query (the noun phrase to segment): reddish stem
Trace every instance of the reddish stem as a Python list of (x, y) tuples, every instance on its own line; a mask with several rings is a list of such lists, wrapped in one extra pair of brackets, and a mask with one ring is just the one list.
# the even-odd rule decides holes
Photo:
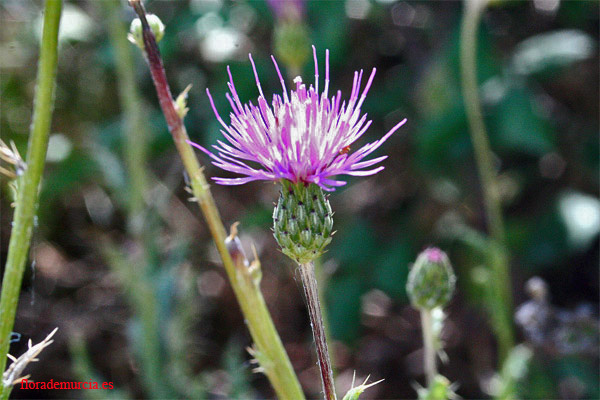
[(143, 4), (138, 0), (130, 0), (130, 4), (138, 15), (142, 25), (142, 33), (144, 44), (144, 51), (156, 89), (159, 102), (165, 116), (169, 130), (178, 144), (188, 139), (183, 129), (183, 124), (175, 106), (167, 79), (159, 49), (154, 35), (148, 23), (145, 10)]
[(318, 291), (313, 262), (300, 265), (300, 271), (312, 328), (316, 348), (323, 386), (325, 400), (336, 400), (336, 396), (334, 384), (333, 373), (329, 355), (319, 298), (318, 297)]

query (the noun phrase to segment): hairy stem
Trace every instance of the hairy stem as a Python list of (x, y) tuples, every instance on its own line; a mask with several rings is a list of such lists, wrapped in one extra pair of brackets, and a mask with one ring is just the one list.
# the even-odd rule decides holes
[(513, 345), (514, 341), (512, 327), (512, 307), (509, 259), (506, 253), (505, 242), (505, 235), (500, 198), (497, 188), (496, 173), (493, 163), (493, 157), (485, 127), (478, 90), (476, 57), (477, 43), (477, 32), (482, 13), (486, 4), (486, 0), (466, 0), (461, 29), (461, 51), (460, 55), (463, 97), (476, 161), (481, 183), (488, 227), (492, 241), (489, 252), (489, 260), (494, 275), (493, 284), (497, 306), (492, 310), (496, 333), (499, 344), (499, 357), (501, 362), (505, 359)]
[[(43, 31), (37, 77), (37, 89), (35, 94), (33, 120), (30, 133), (26, 161), (27, 167), (19, 183), (13, 222), (0, 298), (0, 371), (4, 372), (10, 340), (10, 335), (13, 328), (26, 261), (27, 261), (39, 196), (40, 184), (45, 163), (53, 106), (56, 72), (58, 56), (58, 31), (62, 6), (62, 0), (47, 0), (45, 4)], [(7, 398), (10, 393), (11, 386), (4, 387), (0, 381), (0, 398)]]
[(424, 367), (427, 379), (427, 384), (430, 389), (433, 382), (437, 374), (436, 355), (435, 344), (434, 346), (435, 339), (433, 331), (433, 320), (431, 310), (421, 309), (420, 311), (424, 349)]
[[(327, 273), (324, 268), (322, 257), (320, 257), (316, 259), (315, 258), (314, 263), (315, 275), (317, 279), (318, 289), (318, 295), (320, 299), (325, 299), (328, 282), (329, 277)], [(321, 305), (321, 313), (325, 329), (326, 338), (328, 343), (332, 342), (331, 335), (331, 330), (329, 316), (326, 302)], [(334, 355), (330, 355), (330, 359), (332, 366), (332, 368), (335, 363)], [(335, 369), (332, 371), (335, 373)]]
[(144, 8), (140, 1), (129, 0), (141, 20), (145, 55), (148, 62), (161, 107), (190, 181), (192, 192), (201, 209), (220, 255), (230, 282), (243, 313), (251, 335), (260, 354), (261, 366), (280, 399), (305, 399), (301, 388), (270, 315), (259, 287), (253, 281), (246, 266), (235, 264), (225, 245), (226, 233), (208, 184), (194, 152), (188, 142), (188, 135), (182, 120), (176, 109), (167, 80), (155, 38), (147, 22)]
[(325, 329), (323, 322), (318, 292), (318, 288), (313, 262), (300, 265), (300, 271), (314, 338), (322, 380), (325, 400), (335, 400), (336, 396), (331, 363), (328, 350)]

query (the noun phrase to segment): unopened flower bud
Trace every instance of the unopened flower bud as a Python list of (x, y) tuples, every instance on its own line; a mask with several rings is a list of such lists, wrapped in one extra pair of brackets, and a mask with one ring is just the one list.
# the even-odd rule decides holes
[[(135, 18), (131, 23), (130, 28), (130, 32), (128, 36), (129, 41), (137, 45), (140, 49), (144, 50), (143, 30), (141, 21), (139, 18)], [(146, 18), (151, 29), (155, 37), (157, 43), (162, 39), (164, 35), (165, 27), (159, 17), (153, 14), (146, 14)]]
[(288, 22), (282, 22), (276, 26), (274, 33), (274, 50), (277, 57), (283, 61), (286, 65), (291, 67), (297, 71), (301, 71), (310, 56), (310, 42), (309, 33), (305, 25), (299, 21), (292, 21)]
[(437, 248), (428, 248), (419, 255), (408, 276), (407, 288), (407, 292), (413, 306), (420, 309), (432, 310), (437, 307), (442, 307), (446, 305), (451, 298), (454, 291), (456, 278), (447, 255), (441, 250)]
[(331, 207), (321, 188), (315, 184), (293, 183), (284, 180), (278, 203), (273, 213), (274, 229), (274, 235), (284, 254), (291, 258), (298, 263), (302, 264), (312, 261), (321, 255), (331, 240), (333, 224)]

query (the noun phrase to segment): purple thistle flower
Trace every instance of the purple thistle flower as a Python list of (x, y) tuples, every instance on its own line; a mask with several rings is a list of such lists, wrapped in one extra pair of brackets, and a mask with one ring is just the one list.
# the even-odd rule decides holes
[(251, 54), (250, 59), (260, 95), (256, 106), (250, 102), (243, 106), (236, 91), (229, 67), (228, 71), (230, 80), (228, 86), (231, 93), (226, 96), (232, 107), (231, 124), (227, 125), (220, 116), (208, 88), (207, 93), (216, 117), (223, 127), (221, 131), (228, 143), (220, 140), (213, 146), (217, 155), (197, 144), (189, 142), (213, 158), (213, 164), (223, 169), (244, 176), (237, 178), (213, 178), (217, 183), (225, 185), (237, 185), (257, 180), (277, 181), (283, 179), (293, 182), (315, 183), (325, 190), (333, 191), (335, 187), (342, 186), (347, 183), (333, 178), (338, 175), (367, 176), (375, 174), (385, 168), (381, 166), (371, 169), (366, 169), (384, 160), (387, 156), (362, 161), (383, 144), (407, 119), (401, 121), (379, 140), (365, 145), (351, 153), (350, 146), (361, 137), (371, 124), (365, 114), (361, 115), (361, 108), (374, 77), (376, 69), (374, 68), (361, 94), (361, 83), (363, 71), (355, 72), (350, 100), (342, 102), (340, 90), (334, 96), (328, 99), (329, 83), (329, 52), (326, 50), (326, 62), (325, 85), (323, 92), (319, 94), (318, 69), (316, 51), (313, 45), (315, 68), (315, 84), (307, 89), (300, 76), (295, 79), (296, 89), (288, 92), (276, 61), (272, 58), (283, 89), (283, 98), (275, 94), (270, 108), (264, 96)]
[(274, 13), (278, 19), (290, 20), (294, 20), (296, 21), (302, 19), (305, 12), (305, 0), (267, 0), (267, 3)]

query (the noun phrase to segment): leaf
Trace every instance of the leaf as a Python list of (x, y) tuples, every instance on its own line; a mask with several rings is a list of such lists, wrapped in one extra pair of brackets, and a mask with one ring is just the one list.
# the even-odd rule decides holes
[(555, 135), (548, 122), (535, 108), (534, 98), (532, 93), (525, 88), (514, 88), (507, 93), (495, 110), (489, 130), (493, 147), (501, 150), (536, 156), (542, 156), (554, 149)]
[(457, 397), (453, 390), (455, 385), (450, 382), (447, 378), (439, 374), (435, 376), (435, 377), (429, 388), (418, 388), (418, 396), (419, 400), (441, 400), (454, 399)]
[(343, 400), (358, 400), (361, 394), (367, 389), (383, 381), (384, 380), (381, 380), (368, 384), (367, 383), (369, 376), (368, 376), (363, 383), (355, 387), (354, 386), (354, 377), (353, 380), (352, 387), (346, 394), (343, 398)]
[(595, 46), (595, 42), (590, 36), (579, 30), (561, 30), (534, 36), (525, 40), (518, 45), (511, 61), (511, 68), (513, 72), (519, 75), (529, 75), (547, 72), (560, 68), (564, 68), (575, 62), (586, 59), (593, 55)]
[(357, 276), (340, 277), (330, 280), (329, 285), (327, 289), (328, 305), (327, 309), (330, 327), (332, 336), (343, 341), (351, 341), (356, 339), (359, 334), (361, 302), (361, 297), (364, 292), (363, 283)]

